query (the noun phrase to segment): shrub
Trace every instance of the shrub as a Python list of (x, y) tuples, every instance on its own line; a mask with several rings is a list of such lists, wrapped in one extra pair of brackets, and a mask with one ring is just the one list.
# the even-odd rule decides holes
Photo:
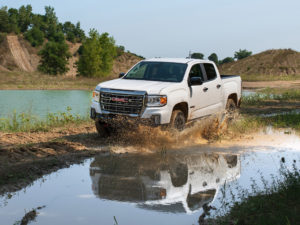
[(241, 50), (240, 48), (240, 50), (235, 52), (234, 57), (235, 58), (238, 60), (245, 58), (252, 55), (252, 52), (250, 51), (245, 50), (247, 49)]
[(38, 54), (42, 57), (41, 58), (40, 64), (38, 68), (42, 72), (55, 75), (59, 74), (63, 74), (67, 72), (68, 70), (67, 63), (68, 65), (68, 58), (71, 56), (68, 50), (68, 45), (64, 42), (59, 42), (49, 41)]
[(30, 42), (33, 47), (39, 46), (43, 44), (44, 40), (44, 33), (39, 29), (35, 27), (33, 27), (33, 28), (26, 32), (25, 34), (25, 38)]
[(203, 59), (204, 58), (204, 54), (200, 53), (192, 53), (191, 58), (198, 59)]

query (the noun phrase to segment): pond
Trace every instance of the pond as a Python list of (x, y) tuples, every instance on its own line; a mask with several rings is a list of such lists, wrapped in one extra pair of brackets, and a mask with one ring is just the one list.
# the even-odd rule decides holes
[[(68, 106), (72, 108), (71, 112), (74, 114), (78, 114), (82, 116), (86, 116), (89, 112), (89, 109), (92, 97), (92, 91), (74, 90), (0, 90), (0, 118), (8, 118), (15, 110), (17, 114), (22, 113), (29, 113), (40, 118), (46, 118), (48, 113), (65, 112)], [(250, 90), (243, 90), (243, 96), (249, 96), (255, 94), (255, 92)]]
[(86, 116), (88, 114), (92, 96), (92, 91), (74, 90), (0, 90), (0, 118), (6, 118), (10, 116), (15, 110), (17, 114), (22, 113), (29, 113), (40, 118), (46, 118), (48, 113), (65, 112), (67, 107), (71, 107), (71, 112), (74, 114), (78, 114), (82, 116)]
[[(100, 154), (94, 158), (86, 160), (83, 164), (74, 165), (69, 168), (60, 170), (34, 182), (33, 185), (15, 193), (10, 198), (0, 197), (0, 216), (1, 224), (12, 224), (22, 219), (24, 213), (38, 207), (46, 206), (40, 209), (35, 223), (44, 225), (51, 224), (128, 224), (132, 225), (149, 224), (198, 224), (198, 219), (203, 211), (202, 207), (208, 204), (219, 210), (223, 201), (231, 202), (230, 189), (236, 196), (238, 187), (250, 190), (254, 180), (259, 188), (264, 188), (261, 177), (268, 182), (272, 182), (272, 175), (278, 176), (284, 158), (284, 166), (291, 170), (293, 164), (299, 167), (300, 151), (296, 148), (274, 148), (254, 147), (244, 148), (236, 147), (235, 151), (228, 152), (228, 149), (214, 148), (207, 146), (200, 146), (195, 149), (185, 149), (169, 151), (164, 155), (158, 154), (150, 155), (128, 154), (118, 155)], [(225, 184), (231, 188), (221, 191)]]

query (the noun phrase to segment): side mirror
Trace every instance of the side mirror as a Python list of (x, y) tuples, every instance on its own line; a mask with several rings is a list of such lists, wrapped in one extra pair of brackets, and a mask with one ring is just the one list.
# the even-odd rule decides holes
[(125, 74), (126, 73), (122, 72), (119, 74), (119, 78), (123, 77)]
[(190, 80), (190, 85), (193, 86), (198, 85), (202, 85), (203, 83), (203, 82), (202, 78), (198, 77), (191, 77)]

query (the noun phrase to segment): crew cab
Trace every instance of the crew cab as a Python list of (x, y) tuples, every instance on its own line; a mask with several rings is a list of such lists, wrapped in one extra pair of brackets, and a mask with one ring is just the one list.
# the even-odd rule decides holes
[(117, 116), (135, 118), (141, 121), (148, 121), (153, 125), (167, 125), (178, 130), (183, 130), (187, 122), (218, 113), (225, 112), (226, 109), (233, 109), (240, 105), (241, 97), (241, 80), (240, 76), (232, 75), (220, 75), (217, 67), (213, 61), (186, 58), (155, 58), (151, 59), (143, 60), (134, 65), (127, 73), (121, 73), (119, 78), (98, 84), (93, 93), (90, 116), (95, 120), (96, 128), (100, 135), (107, 134), (111, 119)]

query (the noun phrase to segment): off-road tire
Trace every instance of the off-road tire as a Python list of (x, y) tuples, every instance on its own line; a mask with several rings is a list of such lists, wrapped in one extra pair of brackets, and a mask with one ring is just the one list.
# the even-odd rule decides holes
[(238, 108), (235, 101), (233, 99), (229, 99), (227, 100), (226, 109), (226, 114), (228, 122), (231, 122), (238, 114)]
[(172, 113), (170, 123), (170, 127), (171, 129), (175, 129), (179, 131), (180, 131), (184, 130), (185, 126), (186, 120), (184, 113), (180, 110), (174, 110)]
[(99, 136), (102, 137), (108, 137), (110, 133), (108, 128), (106, 124), (100, 121), (97, 121), (96, 119), (95, 123), (96, 129), (98, 133)]
[(227, 112), (235, 112), (237, 110), (237, 106), (234, 100), (230, 98), (230, 99), (227, 100), (226, 109)]

